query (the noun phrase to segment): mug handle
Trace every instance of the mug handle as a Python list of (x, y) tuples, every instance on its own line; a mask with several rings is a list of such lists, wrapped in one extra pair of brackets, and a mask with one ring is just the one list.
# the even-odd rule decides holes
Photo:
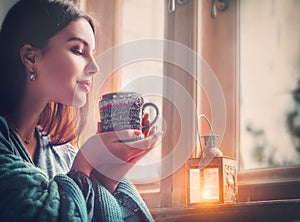
[(158, 108), (154, 103), (148, 102), (149, 103), (145, 103), (142, 108), (142, 114), (144, 114), (144, 112), (145, 108), (150, 106), (154, 108), (156, 112), (155, 118), (147, 125), (142, 127), (142, 132), (143, 132), (149, 128), (157, 121), (159, 113), (159, 109)]

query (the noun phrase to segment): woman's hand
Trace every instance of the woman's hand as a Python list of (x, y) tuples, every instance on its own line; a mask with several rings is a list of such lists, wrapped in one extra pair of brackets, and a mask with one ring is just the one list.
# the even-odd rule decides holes
[[(161, 137), (162, 133), (156, 131), (156, 127), (146, 130), (143, 135), (142, 130), (136, 130), (132, 129), (117, 131), (101, 132), (101, 125), (98, 125), (98, 131), (99, 133), (89, 138), (79, 151), (78, 158), (76, 157), (73, 165), (86, 166), (88, 170), (75, 169), (86, 174), (91, 168), (94, 169), (93, 173), (96, 177), (109, 191), (113, 192), (119, 182), (135, 164), (139, 160), (147, 154), (154, 146), (157, 140)], [(82, 164), (76, 164), (77, 159), (88, 163)], [(142, 122), (147, 123), (149, 117), (145, 116)], [(123, 141), (132, 141), (130, 142), (121, 142)]]
[(143, 133), (145, 136), (146, 137), (148, 136), (150, 131), (150, 127), (148, 127), (150, 123), (149, 116), (149, 114), (147, 113), (145, 113), (142, 119), (142, 127), (145, 127), (145, 131), (144, 129)]

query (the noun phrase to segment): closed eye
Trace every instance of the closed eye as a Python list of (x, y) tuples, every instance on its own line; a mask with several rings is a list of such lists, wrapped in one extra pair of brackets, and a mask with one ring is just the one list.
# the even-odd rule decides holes
[(76, 55), (83, 55), (83, 51), (78, 47), (74, 47), (70, 49), (72, 50), (71, 51)]

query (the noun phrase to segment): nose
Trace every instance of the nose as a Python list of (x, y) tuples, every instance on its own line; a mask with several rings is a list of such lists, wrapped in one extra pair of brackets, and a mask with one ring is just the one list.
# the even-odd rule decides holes
[(94, 58), (93, 57), (91, 61), (86, 68), (86, 72), (90, 75), (94, 75), (98, 73), (99, 71), (99, 67)]

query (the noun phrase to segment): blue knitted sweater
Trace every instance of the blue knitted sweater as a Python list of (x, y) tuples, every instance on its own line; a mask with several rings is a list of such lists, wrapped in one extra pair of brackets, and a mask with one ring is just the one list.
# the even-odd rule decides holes
[(47, 138), (43, 136), (36, 130), (36, 134), (40, 137), (38, 149), (35, 154), (34, 160), (31, 159), (16, 135), (8, 125), (4, 118), (0, 116), (0, 221), (61, 221), (65, 222), (72, 221), (102, 221), (106, 222), (131, 221), (154, 221), (142, 199), (134, 187), (128, 180), (124, 179), (120, 182), (114, 194), (109, 193), (93, 176), (89, 178), (79, 173), (68, 173), (76, 152), (74, 148), (68, 144), (60, 146), (49, 146)]

